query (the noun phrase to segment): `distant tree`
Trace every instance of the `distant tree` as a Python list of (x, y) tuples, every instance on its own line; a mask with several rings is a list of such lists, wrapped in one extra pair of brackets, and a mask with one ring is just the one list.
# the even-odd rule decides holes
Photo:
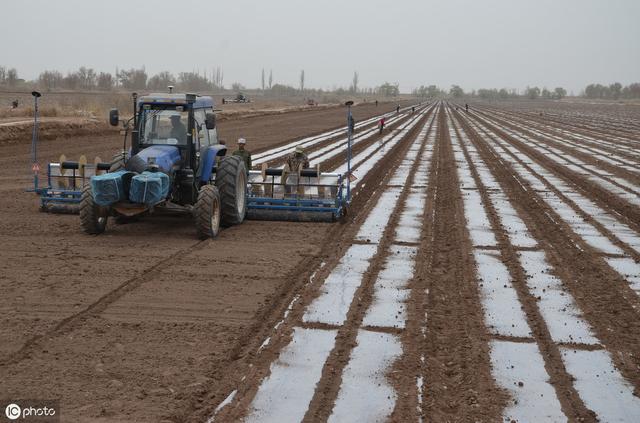
[(567, 96), (567, 92), (564, 88), (560, 87), (556, 87), (553, 94), (553, 98), (557, 99), (561, 99)]
[(117, 76), (121, 86), (126, 89), (142, 89), (146, 88), (147, 84), (147, 74), (144, 68), (138, 69), (120, 70)]
[(498, 97), (503, 100), (509, 98), (509, 94), (507, 90), (505, 88), (501, 88), (498, 93)]
[(304, 92), (305, 78), (305, 71), (303, 70), (301, 70), (300, 75), (300, 91), (303, 92)]
[(429, 86), (428, 86), (426, 91), (427, 95), (427, 97), (432, 98), (437, 97), (443, 94), (443, 91), (436, 86), (435, 85), (431, 85)]
[(358, 92), (359, 75), (357, 71), (355, 71), (353, 76), (351, 88), (352, 93), (355, 94)]
[(6, 79), (7, 71), (5, 67), (4, 66), (0, 66), (0, 84), (1, 84), (5, 83)]
[(15, 86), (18, 82), (19, 79), (17, 71), (15, 68), (9, 68), (6, 73), (5, 82), (10, 86)]
[(283, 97), (288, 96), (294, 96), (299, 94), (299, 92), (296, 88), (289, 86), (281, 84), (274, 84), (270, 89), (269, 94), (275, 96), (279, 96)]
[(160, 91), (159, 90), (165, 91), (170, 85), (177, 85), (177, 80), (174, 75), (167, 71), (163, 71), (153, 76), (148, 80), (147, 87), (148, 89)]
[(545, 87), (544, 87), (541, 92), (541, 97), (545, 99), (550, 99), (551, 97), (551, 92)]
[(217, 66), (216, 68), (214, 80), (214, 85), (222, 89), (224, 88), (223, 81), (223, 71), (221, 67)]
[[(212, 87), (207, 78), (195, 72), (181, 72), (178, 76), (178, 82), (177, 84), (182, 91), (187, 91), (194, 92), (210, 90)], [(169, 77), (171, 75), (165, 75), (165, 78)]]
[(616, 100), (619, 99), (622, 93), (622, 86), (619, 82), (615, 82), (609, 86), (609, 92), (612, 98)]
[(238, 82), (234, 82), (232, 85), (232, 90), (238, 92), (245, 89), (245, 86)]
[(265, 72), (264, 68), (262, 68), (261, 79), (261, 85), (263, 92), (265, 89)]
[(96, 73), (93, 69), (82, 66), (77, 72), (79, 88), (83, 90), (93, 90), (96, 86), (96, 81), (97, 77)]
[(48, 91), (58, 88), (62, 87), (64, 78), (62, 74), (58, 71), (45, 71), (40, 73), (38, 80), (39, 86)]
[(462, 88), (460, 86), (456, 85), (452, 85), (449, 92), (452, 97), (457, 98), (464, 96), (464, 92)]
[(497, 89), (478, 89), (477, 92), (477, 96), (483, 99), (488, 100), (494, 100), (498, 99), (499, 95), (499, 93)]
[(272, 89), (273, 79), (273, 72), (274, 71), (270, 70), (268, 84), (270, 90)]
[(391, 84), (387, 82), (385, 82), (385, 83), (378, 87), (376, 91), (379, 94), (386, 97), (394, 97), (399, 95), (399, 84)]
[(114, 84), (114, 79), (111, 73), (105, 72), (100, 72), (97, 77), (97, 89), (105, 91), (109, 91), (113, 88)]
[(527, 87), (525, 91), (525, 96), (530, 99), (536, 99), (540, 97), (540, 89), (537, 87)]
[(640, 83), (633, 83), (623, 88), (622, 94), (624, 98), (640, 98)]

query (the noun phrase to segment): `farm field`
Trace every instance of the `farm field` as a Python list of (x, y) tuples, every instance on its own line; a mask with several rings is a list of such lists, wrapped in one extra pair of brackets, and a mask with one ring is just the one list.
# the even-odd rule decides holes
[[(354, 199), (346, 223), (251, 221), (223, 230), (215, 240), (198, 241), (190, 219), (148, 218), (127, 225), (110, 222), (106, 234), (91, 237), (80, 232), (78, 216), (40, 213), (36, 196), (23, 192), (29, 185), (29, 139), (0, 143), (0, 288), (3, 293), (0, 324), (0, 391), (13, 398), (60, 398), (65, 421), (143, 422), (320, 421), (571, 421), (636, 422), (640, 412), (640, 108), (630, 105), (547, 102), (471, 103), (469, 111), (454, 101), (403, 102), (397, 114), (394, 102), (354, 106), (356, 126), (353, 148)], [(230, 145), (240, 136), (247, 138), (255, 169), (265, 162), (278, 166), (298, 144), (305, 147), (312, 165), (328, 171), (346, 173), (346, 134), (343, 107), (221, 120), (219, 134)], [(59, 155), (110, 158), (121, 146), (121, 136), (108, 133), (99, 136), (67, 135), (42, 141), (43, 160), (56, 160)], [(379, 134), (376, 122), (384, 115), (388, 126)]]

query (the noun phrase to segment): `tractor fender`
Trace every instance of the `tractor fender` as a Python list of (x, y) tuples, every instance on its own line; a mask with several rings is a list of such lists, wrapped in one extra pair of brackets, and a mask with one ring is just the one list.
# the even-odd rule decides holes
[(225, 156), (227, 151), (227, 146), (220, 144), (215, 144), (203, 148), (200, 153), (200, 157), (201, 165), (200, 167), (201, 171), (199, 176), (201, 182), (207, 182), (209, 181), (217, 163), (216, 162), (216, 157), (221, 156)]

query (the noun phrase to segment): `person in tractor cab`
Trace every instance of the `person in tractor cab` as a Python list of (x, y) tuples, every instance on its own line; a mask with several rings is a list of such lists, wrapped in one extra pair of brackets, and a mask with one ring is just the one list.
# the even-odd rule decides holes
[(178, 140), (179, 144), (186, 144), (187, 129), (181, 120), (181, 116), (179, 115), (171, 115), (170, 119), (172, 127), (170, 134), (170, 138), (174, 138)]
[(245, 163), (247, 174), (251, 170), (252, 166), (251, 153), (245, 149), (246, 141), (244, 138), (239, 138), (237, 142), (238, 146), (238, 150), (234, 151), (232, 155), (241, 157)]
[(294, 151), (288, 155), (286, 162), (289, 168), (293, 172), (297, 172), (300, 168), (304, 169), (309, 168), (309, 163), (308, 156), (306, 155), (302, 146), (297, 146)]

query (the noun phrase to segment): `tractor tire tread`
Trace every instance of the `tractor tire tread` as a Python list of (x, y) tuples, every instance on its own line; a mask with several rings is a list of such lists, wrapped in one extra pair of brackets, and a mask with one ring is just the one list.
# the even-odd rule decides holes
[(238, 212), (236, 193), (237, 176), (240, 171), (246, 175), (246, 170), (244, 162), (239, 156), (227, 156), (222, 161), (217, 171), (216, 176), (215, 183), (220, 192), (221, 202), (221, 224), (226, 227), (242, 223), (246, 215), (246, 197), (245, 200), (245, 207), (242, 213)]
[(219, 232), (219, 228), (213, 228), (212, 226), (211, 213), (216, 211), (213, 209), (216, 198), (219, 205), (220, 203), (220, 196), (217, 188), (212, 185), (205, 185), (200, 190), (197, 201), (194, 207), (194, 214), (196, 229), (200, 239), (214, 238)]
[(83, 188), (79, 210), (81, 225), (84, 232), (92, 235), (96, 235), (104, 232), (106, 228), (106, 217), (104, 224), (100, 224), (97, 212), (98, 207), (95, 205), (92, 194), (90, 185), (87, 185)]

